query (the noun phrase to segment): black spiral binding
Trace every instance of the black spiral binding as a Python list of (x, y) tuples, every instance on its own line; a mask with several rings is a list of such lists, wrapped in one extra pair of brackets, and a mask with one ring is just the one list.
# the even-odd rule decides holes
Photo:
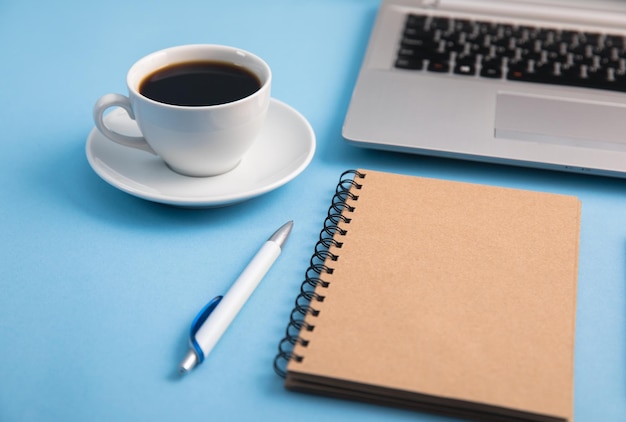
[(317, 243), (308, 268), (305, 273), (305, 279), (301, 285), (300, 292), (296, 298), (294, 307), (290, 315), (290, 319), (286, 329), (285, 336), (278, 345), (278, 353), (274, 360), (274, 370), (281, 377), (286, 377), (286, 365), (290, 360), (303, 361), (303, 356), (293, 353), (294, 345), (299, 344), (305, 347), (308, 346), (308, 340), (301, 338), (299, 334), (302, 330), (311, 331), (316, 327), (305, 321), (305, 316), (309, 314), (315, 317), (320, 313), (310, 304), (323, 301), (325, 297), (314, 291), (317, 285), (327, 289), (329, 283), (321, 278), (325, 274), (332, 274), (334, 269), (328, 264), (338, 260), (339, 256), (330, 252), (329, 247), (341, 248), (343, 244), (337, 237), (346, 235), (347, 231), (338, 225), (350, 224), (351, 219), (345, 215), (354, 211), (354, 207), (347, 204), (347, 200), (358, 200), (358, 196), (351, 192), (350, 188), (361, 189), (362, 185), (358, 183), (356, 179), (363, 179), (366, 175), (355, 170), (348, 170), (341, 175), (334, 194)]

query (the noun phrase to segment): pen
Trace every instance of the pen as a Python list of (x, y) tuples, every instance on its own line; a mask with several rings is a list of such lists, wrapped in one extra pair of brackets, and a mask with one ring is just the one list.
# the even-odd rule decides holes
[(214, 297), (198, 314), (191, 325), (190, 336), (190, 349), (179, 365), (179, 372), (185, 374), (201, 363), (213, 348), (249, 297), (280, 254), (281, 250), (289, 235), (293, 226), (293, 221), (289, 221), (272, 234), (259, 250), (225, 295)]

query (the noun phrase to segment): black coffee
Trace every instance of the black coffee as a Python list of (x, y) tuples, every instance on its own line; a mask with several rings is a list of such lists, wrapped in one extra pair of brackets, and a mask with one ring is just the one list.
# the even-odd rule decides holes
[(257, 76), (247, 70), (228, 63), (213, 61), (195, 61), (171, 65), (157, 70), (143, 79), (139, 86), (139, 91), (142, 95), (158, 102), (182, 106), (205, 106), (222, 104), (235, 101), (246, 97), (257, 91), (261, 87), (261, 83)]

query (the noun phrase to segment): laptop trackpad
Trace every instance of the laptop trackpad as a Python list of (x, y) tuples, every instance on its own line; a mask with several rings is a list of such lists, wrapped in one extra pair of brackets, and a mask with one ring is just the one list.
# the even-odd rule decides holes
[(497, 93), (495, 128), (495, 137), (529, 141), (554, 143), (585, 147), (590, 146), (611, 149), (626, 149), (626, 105), (608, 102), (593, 102), (553, 97), (543, 97), (512, 93)]

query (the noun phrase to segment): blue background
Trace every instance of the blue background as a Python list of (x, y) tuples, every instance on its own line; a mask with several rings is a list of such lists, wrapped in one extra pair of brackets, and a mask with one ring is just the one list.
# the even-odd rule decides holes
[[(105, 2), (1, 0), (0, 9), (0, 421), (271, 420), (447, 421), (451, 419), (425, 414), (285, 391), (271, 366), (340, 172), (355, 167), (575, 195), (583, 202), (580, 250), (575, 375), (575, 411), (577, 421), (626, 421), (626, 308), (624, 291), (626, 251), (626, 182), (621, 180), (355, 149), (342, 140), (341, 127), (379, 1), (373, 0), (244, 0), (155, 2), (110, 0)], [(83, 148), (92, 124), (91, 109), (98, 96), (110, 92), (125, 92), (125, 72), (135, 60), (155, 50), (186, 43), (216, 43), (236, 46), (262, 55), (274, 70), (273, 96), (296, 108), (309, 120), (317, 135), (318, 149), (311, 164), (297, 179), (275, 191), (236, 206), (204, 210), (186, 210), (147, 202), (118, 191), (97, 177), (88, 165)], [(187, 348), (186, 331), (195, 314), (209, 298), (226, 290), (261, 244), (278, 226), (293, 218), (296, 226), (284, 252), (205, 363), (183, 380), (173, 375)]]

